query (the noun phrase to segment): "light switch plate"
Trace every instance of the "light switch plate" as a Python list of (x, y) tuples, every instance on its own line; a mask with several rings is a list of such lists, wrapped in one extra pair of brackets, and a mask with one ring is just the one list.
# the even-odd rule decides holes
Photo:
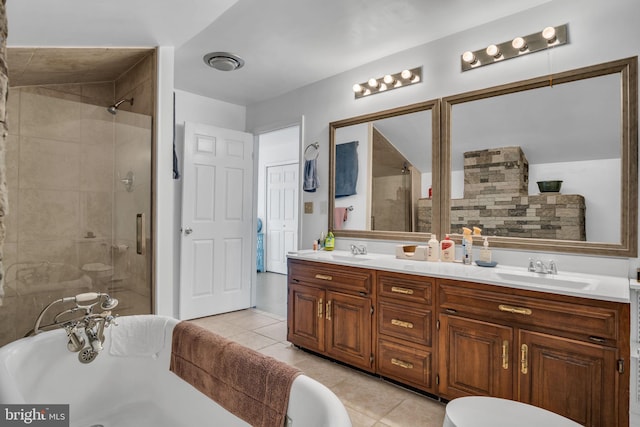
[(304, 202), (304, 213), (307, 214), (312, 214), (313, 212), (313, 202)]

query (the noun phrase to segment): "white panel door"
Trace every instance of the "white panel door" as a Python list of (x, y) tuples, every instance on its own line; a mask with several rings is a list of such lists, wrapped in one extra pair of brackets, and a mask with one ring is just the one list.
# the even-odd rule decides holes
[(287, 274), (286, 257), (287, 252), (297, 250), (298, 234), (298, 163), (267, 167), (266, 176), (267, 187), (266, 228), (266, 271)]
[(252, 224), (253, 136), (242, 132), (187, 122), (185, 126), (183, 182), (180, 289), (179, 294), (179, 318), (191, 319), (250, 307), (253, 238), (255, 234)]

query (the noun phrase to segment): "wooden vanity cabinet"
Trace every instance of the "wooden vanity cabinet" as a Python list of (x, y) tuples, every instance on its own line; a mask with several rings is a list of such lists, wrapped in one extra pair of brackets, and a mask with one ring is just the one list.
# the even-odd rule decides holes
[(288, 318), (287, 339), (293, 344), (369, 371), (373, 371), (372, 330), (372, 319), (374, 303), (372, 292), (374, 273), (369, 270), (339, 265), (300, 261), (289, 259), (288, 264)]
[(629, 364), (629, 306), (625, 304), (548, 294), (479, 284), (438, 279), (439, 312), (439, 383), (438, 394), (448, 399), (471, 395), (486, 395), (513, 399), (547, 409), (572, 419), (585, 426), (628, 426), (628, 374), (623, 371)]
[(433, 338), (434, 334), (433, 309), (434, 300), (433, 295), (434, 279), (426, 277), (379, 271), (376, 276), (378, 295), (377, 311), (378, 333), (376, 361), (376, 372), (381, 375), (431, 393), (435, 393)]

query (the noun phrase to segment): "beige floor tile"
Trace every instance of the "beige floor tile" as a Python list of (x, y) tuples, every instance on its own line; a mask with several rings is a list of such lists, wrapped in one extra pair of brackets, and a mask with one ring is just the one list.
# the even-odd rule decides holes
[(344, 381), (330, 388), (344, 403), (357, 411), (377, 420), (380, 419), (395, 408), (404, 400), (406, 391), (392, 385), (376, 378), (361, 374), (356, 376), (352, 376), (348, 381)]
[(280, 342), (276, 343), (260, 349), (259, 351), (264, 354), (289, 364), (293, 365), (297, 365), (303, 362), (316, 357), (305, 352), (288, 343)]
[(212, 318), (207, 318), (207, 320), (201, 319), (193, 320), (193, 322), (217, 334), (227, 338), (239, 335), (247, 331), (245, 329), (237, 326), (225, 321), (219, 320), (216, 321), (210, 320)]
[(412, 395), (405, 399), (395, 408), (383, 417), (380, 421), (391, 427), (419, 426), (430, 427), (441, 427), (444, 419), (445, 404), (441, 403), (428, 398), (417, 395)]
[(333, 388), (345, 381), (349, 382), (359, 375), (350, 369), (338, 364), (313, 355), (309, 355), (310, 357), (303, 361), (295, 364), (295, 366), (302, 370), (306, 375), (320, 382), (333, 390)]
[(347, 406), (346, 408), (352, 423), (352, 427), (371, 427), (376, 425), (376, 420), (365, 415)]
[(253, 330), (269, 325), (271, 325), (280, 322), (272, 317), (267, 316), (257, 313), (251, 312), (250, 315), (233, 319), (233, 323), (238, 326), (244, 328), (248, 330)]
[(262, 335), (257, 334), (251, 331), (247, 331), (237, 335), (233, 335), (228, 338), (246, 347), (250, 348), (254, 350), (259, 350), (265, 347), (272, 345), (276, 343), (276, 341)]
[(258, 328), (253, 330), (254, 332), (280, 342), (286, 342), (287, 336), (287, 326), (286, 322), (279, 321), (279, 322), (269, 325)]

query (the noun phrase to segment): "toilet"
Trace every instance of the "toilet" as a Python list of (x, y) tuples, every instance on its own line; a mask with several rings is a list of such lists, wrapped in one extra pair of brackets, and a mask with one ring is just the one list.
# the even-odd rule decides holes
[(565, 427), (580, 427), (580, 425), (569, 419), (541, 408), (510, 400), (498, 398), (478, 396), (456, 398), (447, 404), (443, 427), (538, 427), (542, 426)]

